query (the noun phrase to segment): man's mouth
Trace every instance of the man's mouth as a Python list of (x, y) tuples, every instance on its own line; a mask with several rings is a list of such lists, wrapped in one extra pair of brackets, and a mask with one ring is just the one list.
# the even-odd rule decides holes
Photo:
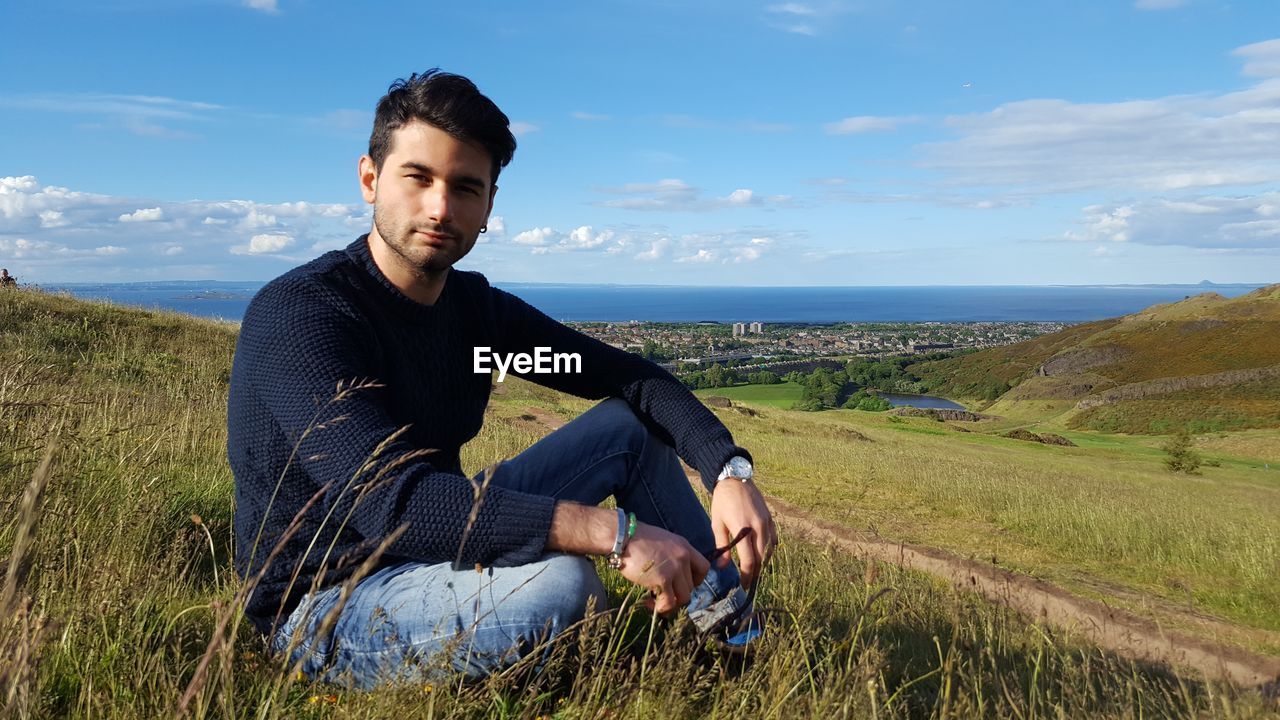
[(430, 244), (443, 244), (454, 239), (454, 235), (427, 230), (417, 230), (416, 232), (427, 239)]

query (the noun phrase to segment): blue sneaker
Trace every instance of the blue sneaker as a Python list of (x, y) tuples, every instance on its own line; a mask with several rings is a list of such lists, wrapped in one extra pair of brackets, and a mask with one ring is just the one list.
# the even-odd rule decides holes
[(750, 649), (753, 644), (758, 643), (765, 635), (765, 625), (764, 615), (753, 611), (748, 611), (735, 622), (720, 629), (711, 636), (713, 641), (721, 651), (727, 654), (737, 656), (745, 655)]

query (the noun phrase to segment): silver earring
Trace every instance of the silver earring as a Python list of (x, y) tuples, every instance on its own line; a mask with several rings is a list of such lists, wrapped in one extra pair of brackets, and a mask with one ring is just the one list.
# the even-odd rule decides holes
[(486, 224), (478, 231), (482, 234), (483, 234), (487, 232), (487, 224)]

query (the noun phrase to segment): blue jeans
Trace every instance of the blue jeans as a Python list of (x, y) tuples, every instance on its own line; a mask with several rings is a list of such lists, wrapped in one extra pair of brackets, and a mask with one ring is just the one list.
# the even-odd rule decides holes
[[(477, 678), (504, 668), (584, 617), (589, 606), (598, 611), (606, 607), (606, 594), (592, 563), (582, 556), (548, 553), (536, 562), (518, 567), (453, 570), (450, 563), (404, 563), (380, 569), (356, 585), (327, 636), (316, 638), (318, 628), (339, 602), (341, 587), (335, 586), (308, 594), (271, 639), (272, 650), (280, 654), (289, 649), (292, 661), (304, 656), (302, 670), (310, 677), (365, 690), (389, 681), (423, 681), (456, 671)], [(499, 466), (490, 483), (507, 488), (595, 506), (609, 497), (644, 523), (660, 526), (685, 537), (695, 549), (707, 555), (716, 548), (709, 521), (672, 448), (650, 432), (622, 399), (609, 398)], [(746, 604), (736, 566), (730, 563), (721, 569), (714, 566), (692, 595), (687, 611), (698, 626)]]

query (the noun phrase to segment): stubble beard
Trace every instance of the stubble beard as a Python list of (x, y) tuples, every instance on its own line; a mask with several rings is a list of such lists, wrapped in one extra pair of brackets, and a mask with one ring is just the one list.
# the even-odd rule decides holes
[[(444, 250), (429, 247), (413, 249), (411, 240), (414, 230), (412, 223), (402, 221), (389, 215), (383, 208), (375, 203), (374, 214), (374, 227), (386, 246), (400, 259), (400, 264), (417, 278), (426, 279), (446, 272), (458, 258), (450, 259)], [(439, 227), (439, 230), (453, 234), (451, 230)]]

